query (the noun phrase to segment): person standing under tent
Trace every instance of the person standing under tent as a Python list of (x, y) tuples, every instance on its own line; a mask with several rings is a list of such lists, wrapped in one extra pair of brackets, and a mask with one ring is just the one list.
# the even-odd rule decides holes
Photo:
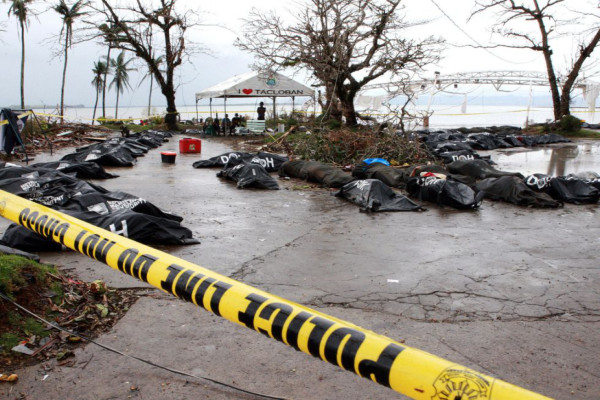
[(265, 117), (266, 109), (263, 102), (260, 102), (258, 107), (257, 110), (258, 117), (257, 120), (265, 120)]
[(227, 134), (231, 125), (231, 121), (228, 116), (228, 114), (225, 114), (225, 116), (222, 120), (222, 129), (224, 134)]

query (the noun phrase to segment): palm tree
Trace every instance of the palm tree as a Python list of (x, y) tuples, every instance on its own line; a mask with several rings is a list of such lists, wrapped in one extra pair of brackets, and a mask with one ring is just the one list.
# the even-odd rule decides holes
[(65, 41), (64, 48), (64, 63), (62, 79), (61, 94), (60, 115), (62, 116), (64, 112), (64, 93), (66, 77), (66, 73), (68, 60), (68, 49), (72, 46), (73, 26), (75, 20), (87, 14), (87, 12), (82, 10), (88, 5), (88, 1), (79, 0), (74, 3), (70, 8), (64, 0), (59, 0), (59, 3), (53, 7), (53, 10), (57, 12), (61, 16), (63, 24), (60, 32), (61, 38), (64, 34)]
[(94, 87), (96, 91), (96, 96), (93, 115), (92, 122), (93, 126), (95, 122), (96, 111), (98, 103), (100, 93), (105, 85), (105, 81), (104, 77), (106, 76), (106, 72), (108, 68), (107, 63), (100, 61), (94, 62), (94, 67), (92, 71), (94, 75), (94, 77), (91, 83)]
[(24, 109), (25, 107), (24, 94), (24, 76), (25, 54), (25, 50), (24, 33), (28, 25), (28, 16), (29, 12), (28, 5), (34, 1), (32, 0), (13, 0), (8, 11), (8, 15), (14, 15), (17, 19), (19, 24), (20, 30), (21, 52), (21, 73), (20, 82), (21, 108)]
[(106, 24), (99, 25), (99, 30), (100, 30), (105, 42), (107, 43), (107, 53), (105, 57), (107, 68), (104, 74), (104, 81), (102, 89), (102, 118), (106, 118), (106, 112), (105, 107), (106, 101), (106, 94), (107, 76), (110, 71), (110, 57), (113, 44), (117, 38), (120, 31), (120, 27), (116, 25), (111, 23), (110, 25)]
[[(146, 73), (142, 78), (138, 86), (141, 85), (146, 78), (149, 78), (150, 82), (149, 96), (147, 113), (148, 117), (150, 117), (151, 109), (151, 99), (152, 95), (153, 87), (154, 76), (152, 70), (148, 69)], [(163, 65), (164, 60), (164, 56), (159, 56), (161, 57), (155, 58), (153, 59), (155, 64), (160, 70), (164, 72), (160, 67), (162, 63)]]
[(115, 119), (117, 119), (118, 115), (119, 95), (127, 88), (131, 87), (129, 83), (129, 72), (135, 70), (135, 68), (128, 68), (129, 63), (133, 61), (133, 57), (128, 60), (125, 60), (125, 53), (123, 50), (116, 59), (111, 59), (110, 63), (113, 70), (113, 79), (108, 87), (111, 88), (114, 86), (117, 92), (116, 102)]

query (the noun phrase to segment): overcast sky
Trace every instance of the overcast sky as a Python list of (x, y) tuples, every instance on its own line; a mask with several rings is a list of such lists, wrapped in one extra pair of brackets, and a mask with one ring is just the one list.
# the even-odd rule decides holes
[[(253, 6), (261, 10), (275, 9), (279, 14), (285, 15), (298, 4), (292, 0), (221, 0), (208, 3), (190, 0), (179, 0), (180, 5), (194, 9), (201, 15), (204, 23), (211, 25), (192, 32), (191, 39), (210, 49), (213, 56), (197, 54), (176, 71), (178, 87), (177, 105), (194, 105), (194, 93), (237, 74), (247, 72), (252, 59), (250, 55), (243, 53), (233, 46), (234, 39), (241, 33), (242, 20)], [(41, 13), (37, 18), (32, 18), (26, 36), (25, 100), (29, 104), (44, 104), (51, 108), (60, 102), (60, 89), (63, 60), (53, 55), (59, 47), (55, 37), (61, 29), (61, 21), (53, 10), (42, 12), (56, 1), (38, 1), (34, 7)], [(405, 0), (407, 16), (414, 19), (423, 18), (431, 19), (431, 23), (416, 30), (413, 35), (438, 35), (443, 37), (451, 44), (474, 44), (473, 40), (483, 43), (490, 41), (490, 28), (496, 19), (493, 13), (484, 14), (467, 23), (474, 2), (467, 0)], [(500, 49), (488, 50), (449, 46), (439, 64), (428, 67), (425, 76), (433, 76), (433, 71), (439, 71), (445, 74), (460, 72), (494, 70), (523, 70), (544, 72), (545, 68), (541, 55), (526, 51)], [(4, 31), (0, 33), (1, 48), (0, 67), (2, 74), (2, 89), (0, 93), (0, 105), (5, 106), (19, 103), (20, 48), (16, 18), (7, 16), (9, 2), (1, 2), (0, 7), (0, 22)], [(72, 48), (69, 53), (68, 80), (66, 86), (65, 103), (70, 104), (82, 104), (93, 107), (95, 93), (91, 84), (93, 63), (105, 54), (106, 48), (94, 43), (83, 43)], [(142, 106), (147, 104), (148, 81), (138, 86), (142, 74), (132, 73), (131, 79), (132, 89), (124, 93), (120, 99), (120, 106)], [(566, 37), (557, 48), (556, 62), (563, 65), (567, 64), (575, 42)], [(153, 104), (164, 105), (162, 95), (155, 89)], [(112, 90), (107, 96), (107, 105), (114, 105), (116, 95)], [(443, 9), (448, 18), (434, 5), (434, 1)], [(570, 0), (580, 4), (588, 0)], [(145, 68), (138, 63), (141, 72), (145, 73)], [(451, 22), (449, 16), (464, 32)]]

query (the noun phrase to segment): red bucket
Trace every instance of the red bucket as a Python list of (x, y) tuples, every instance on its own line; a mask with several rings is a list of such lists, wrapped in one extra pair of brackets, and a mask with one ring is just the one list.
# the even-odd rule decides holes
[(164, 151), (166, 152), (161, 152), (161, 159), (163, 163), (167, 163), (171, 164), (175, 163), (176, 155), (176, 153), (174, 152), (170, 152)]
[(184, 138), (179, 141), (179, 149), (180, 153), (200, 153), (201, 151), (201, 141), (200, 139), (188, 138)]

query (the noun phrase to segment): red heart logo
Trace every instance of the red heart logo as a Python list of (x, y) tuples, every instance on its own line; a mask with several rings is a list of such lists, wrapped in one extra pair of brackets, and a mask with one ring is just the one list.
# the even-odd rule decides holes
[(251, 94), (254, 91), (251, 89), (243, 89), (242, 92), (247, 95)]

